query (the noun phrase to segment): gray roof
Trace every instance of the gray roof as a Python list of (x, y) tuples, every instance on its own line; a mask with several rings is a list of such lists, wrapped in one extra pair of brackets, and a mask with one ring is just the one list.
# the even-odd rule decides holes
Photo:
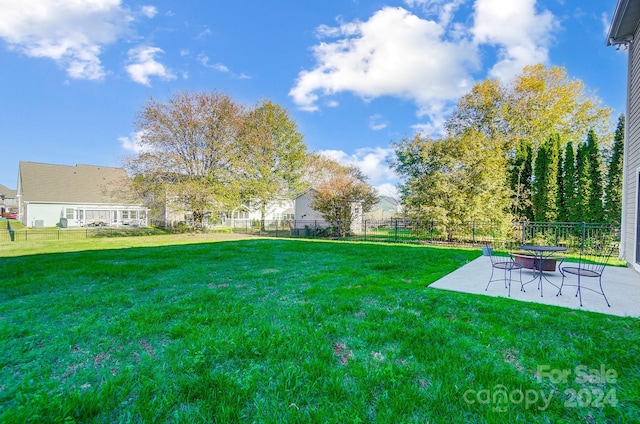
[(9, 189), (9, 188), (1, 184), (0, 185), (0, 195), (4, 195), (7, 199), (8, 198), (12, 199), (16, 197), (16, 190)]
[(632, 41), (638, 28), (638, 24), (640, 21), (640, 0), (619, 0), (613, 16), (611, 26), (609, 30), (606, 42), (607, 45), (611, 45), (626, 44)]
[(19, 180), (18, 184), (22, 197), (22, 201), (64, 203), (114, 203), (114, 200), (120, 203), (125, 199), (113, 199), (108, 192), (121, 186), (128, 177), (125, 171), (121, 168), (87, 165), (78, 165), (72, 166), (27, 162), (20, 161), (19, 166)]

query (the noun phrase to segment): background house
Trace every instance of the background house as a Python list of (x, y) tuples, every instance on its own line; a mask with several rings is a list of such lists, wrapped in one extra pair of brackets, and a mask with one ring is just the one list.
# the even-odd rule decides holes
[(302, 230), (312, 228), (325, 228), (331, 226), (320, 214), (320, 213), (313, 209), (311, 205), (314, 195), (317, 191), (312, 187), (294, 198), (294, 202), (295, 230)]
[(379, 196), (378, 201), (371, 211), (367, 212), (364, 217), (368, 220), (382, 220), (391, 218), (396, 217), (401, 211), (401, 206), (400, 202), (392, 197), (388, 196)]
[[(295, 220), (295, 224), (294, 231), (299, 235), (306, 235), (303, 233), (310, 229), (323, 228), (331, 227), (331, 224), (323, 218), (319, 212), (314, 209), (311, 204), (317, 191), (311, 188), (297, 196), (294, 200)], [(355, 234), (360, 234), (362, 231), (362, 225), (363, 219), (361, 203), (354, 203), (352, 206), (352, 220), (350, 224), (350, 231)]]
[(0, 185), (0, 213), (18, 213), (18, 207), (16, 201), (16, 190), (9, 189), (9, 188), (1, 184)]
[[(258, 207), (249, 205), (243, 205), (230, 212), (222, 220), (222, 224), (234, 228), (241, 228), (249, 226), (261, 220), (262, 216), (261, 212)], [(266, 222), (281, 221), (292, 221), (294, 218), (294, 203), (291, 199), (281, 198), (270, 202), (267, 204), (264, 218)]]
[(96, 225), (147, 225), (147, 210), (141, 203), (131, 204), (122, 193), (118, 196), (114, 194), (124, 187), (128, 177), (122, 168), (82, 165), (69, 166), (20, 161), (19, 166), (18, 184), (16, 197), (20, 220), (25, 226), (38, 227), (65, 226), (72, 227)]
[(636, 270), (640, 271), (640, 198), (639, 194), (640, 180), (640, 45), (636, 42), (640, 20), (640, 0), (619, 0), (616, 7), (607, 39), (607, 45), (612, 45), (628, 48), (627, 103), (624, 156), (623, 201), (621, 223), (621, 254)]

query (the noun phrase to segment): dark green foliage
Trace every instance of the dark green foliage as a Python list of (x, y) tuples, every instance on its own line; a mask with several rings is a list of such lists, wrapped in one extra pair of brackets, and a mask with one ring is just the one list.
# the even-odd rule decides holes
[(576, 161), (576, 207), (574, 217), (576, 222), (588, 221), (590, 194), (590, 172), (588, 147), (586, 143), (580, 143), (577, 150)]
[(533, 201), (534, 219), (538, 221), (552, 222), (557, 220), (557, 207), (558, 177), (557, 179), (559, 156), (559, 135), (556, 134), (540, 145), (536, 157), (534, 167), (533, 196), (532, 194)]
[(532, 181), (532, 161), (533, 153), (531, 143), (527, 140), (522, 139), (518, 145), (515, 156), (511, 162), (511, 167), (509, 173), (510, 187), (512, 191), (512, 210), (515, 216), (519, 220), (524, 220), (533, 221), (534, 218), (531, 195)]
[(589, 168), (589, 189), (588, 212), (584, 222), (604, 222), (603, 193), (603, 166), (601, 156), (599, 140), (595, 132), (590, 130), (587, 137), (587, 145)]
[(624, 139), (625, 129), (625, 115), (620, 115), (614, 137), (614, 143), (611, 157), (609, 163), (607, 179), (607, 184), (605, 192), (605, 218), (607, 222), (620, 222), (622, 213), (622, 200), (623, 168)]
[(576, 162), (573, 143), (571, 142), (567, 142), (565, 147), (562, 170), (563, 182), (562, 190), (563, 194), (563, 202), (562, 204), (564, 208), (561, 215), (560, 220), (570, 222), (580, 222), (578, 211), (577, 198), (577, 175)]
[(557, 189), (556, 196), (556, 207), (557, 213), (556, 220), (560, 222), (567, 222), (567, 209), (564, 196), (565, 192), (564, 185), (564, 173), (563, 168), (564, 166), (562, 152), (562, 146), (561, 141), (559, 137), (557, 137), (556, 140), (557, 145), (555, 150), (558, 152), (557, 169), (556, 179), (557, 183), (556, 185)]

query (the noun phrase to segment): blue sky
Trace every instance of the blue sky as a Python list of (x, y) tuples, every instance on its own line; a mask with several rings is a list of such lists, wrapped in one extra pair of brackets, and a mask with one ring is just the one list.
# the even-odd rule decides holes
[(571, 77), (580, 79), (617, 115), (625, 111), (627, 51), (605, 46), (606, 32), (618, 0), (572, 2), (565, 0), (330, 0), (242, 0), (217, 2), (152, 0), (0, 0), (0, 140), (3, 160), (0, 166), (0, 184), (16, 189), (18, 161), (116, 166), (135, 149), (135, 115), (150, 97), (164, 101), (178, 90), (219, 91), (248, 106), (267, 98), (287, 108), (302, 132), (309, 149), (361, 167), (383, 194), (389, 194), (397, 180), (386, 164), (391, 142), (422, 132), (437, 134), (453, 104), (476, 83), (489, 77), (507, 81), (528, 64), (563, 65)]

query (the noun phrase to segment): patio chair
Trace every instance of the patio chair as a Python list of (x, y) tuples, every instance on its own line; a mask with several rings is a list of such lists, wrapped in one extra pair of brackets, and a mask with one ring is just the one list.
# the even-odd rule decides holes
[[(521, 289), (522, 291), (522, 272), (523, 264), (515, 262), (511, 253), (507, 257), (494, 255), (493, 249), (489, 249), (489, 254), (492, 266), (490, 279), (485, 289), (486, 292), (490, 284), (495, 281), (504, 281), (505, 288), (508, 288), (508, 297), (510, 297), (510, 291), (512, 279), (512, 272), (516, 269), (519, 273), (519, 277)], [(503, 277), (501, 278), (494, 279), (494, 274), (496, 269), (503, 271)]]
[[(606, 302), (608, 307), (611, 307), (602, 287), (602, 275), (608, 262), (613, 254), (617, 249), (616, 246), (606, 247), (604, 245), (587, 248), (582, 248), (578, 264), (572, 263), (560, 267), (560, 272), (562, 275), (562, 282), (557, 296), (562, 295), (562, 289), (564, 286), (577, 287), (576, 295), (579, 299), (581, 308), (583, 306), (582, 299), (582, 290), (588, 290), (603, 296)], [(583, 283), (582, 278), (598, 278), (598, 288), (586, 287)], [(577, 284), (565, 284), (565, 279), (568, 274), (577, 275)]]

